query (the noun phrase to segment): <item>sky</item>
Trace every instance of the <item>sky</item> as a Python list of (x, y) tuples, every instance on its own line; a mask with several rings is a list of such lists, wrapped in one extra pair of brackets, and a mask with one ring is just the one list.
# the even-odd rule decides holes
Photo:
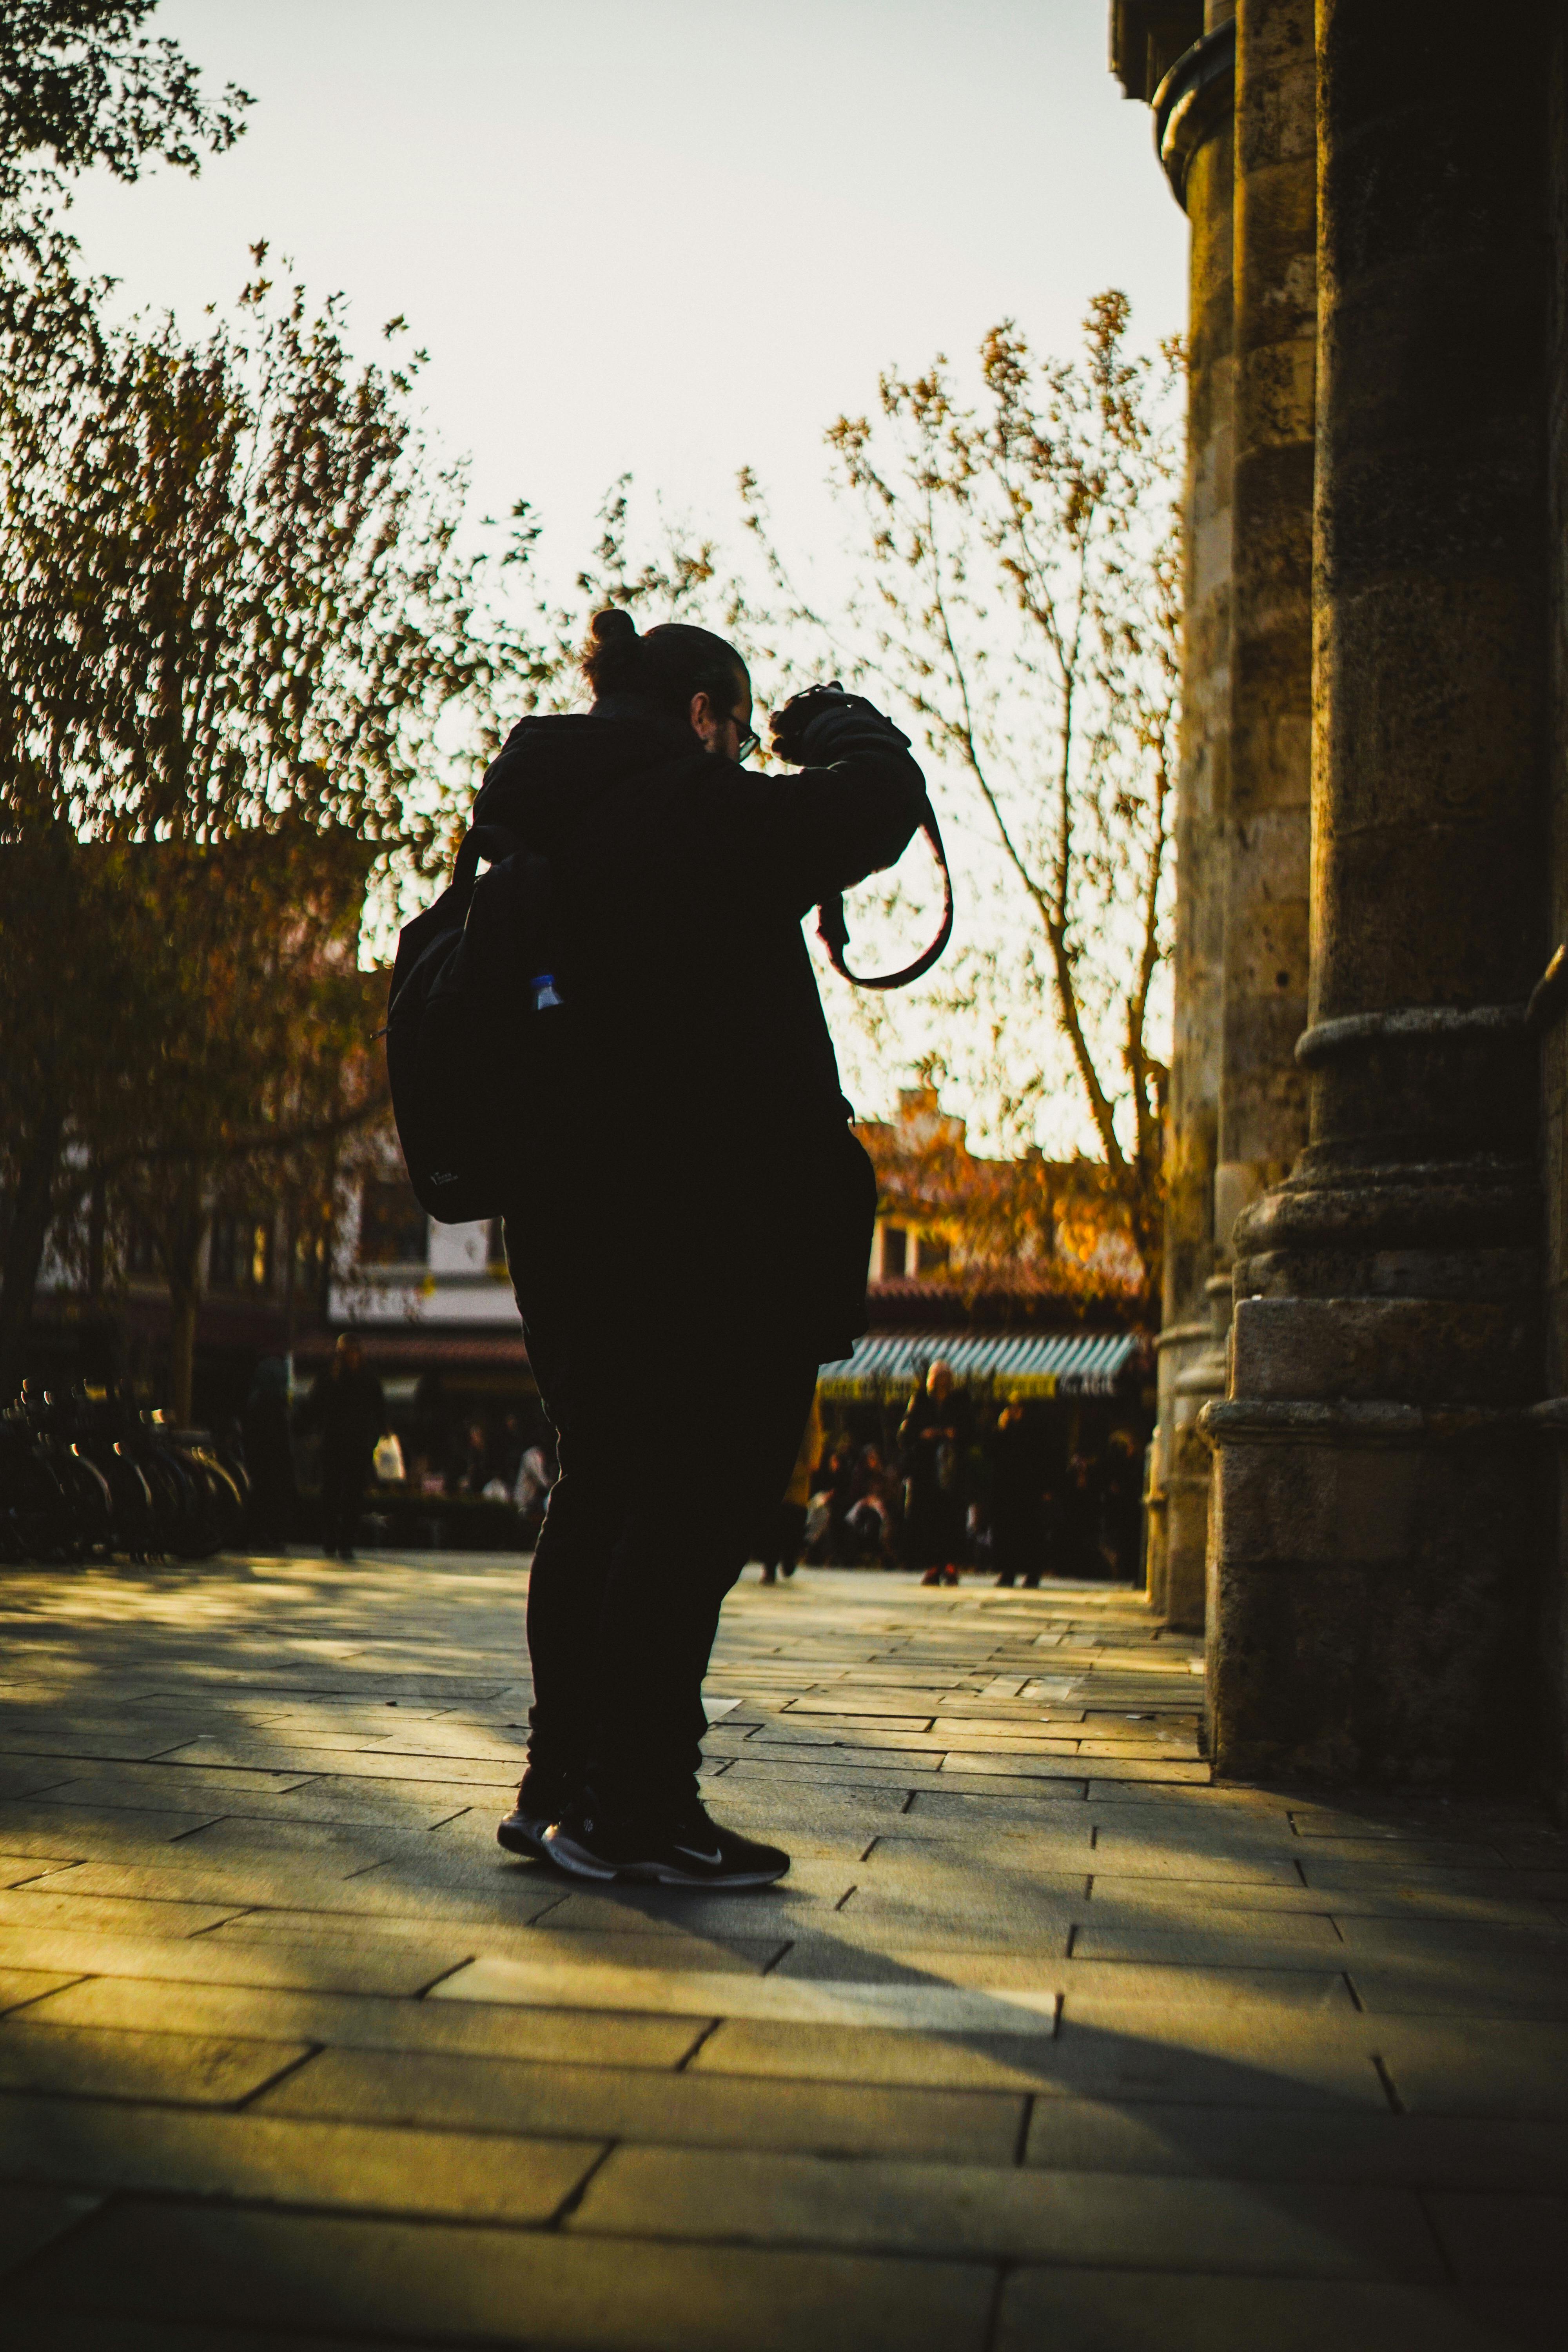
[(526, 496), (563, 552), (582, 543), (603, 490), (622, 470), (697, 519), (727, 516), (736, 469), (754, 465), (792, 530), (820, 530), (826, 424), (873, 401), (879, 369), (973, 353), (986, 326), (1015, 315), (1047, 349), (1069, 344), (1089, 294), (1121, 285), (1150, 341), (1183, 324), (1185, 225), (1152, 158), (1148, 110), (1124, 100), (1106, 68), (1107, 0), (164, 0), (151, 28), (176, 37), (215, 89), (233, 79), (255, 96), (244, 139), (194, 182), (163, 169), (127, 189), (100, 175), (79, 188), (73, 223), (92, 263), (121, 277), (128, 299), (174, 308), (194, 325), (205, 301), (226, 303), (248, 275), (247, 246), (264, 236), (321, 293), (342, 289), (367, 353), (384, 320), (403, 312), (431, 355), (423, 394), (443, 445), (472, 457), (477, 500), (494, 512)]
[[(525, 498), (542, 522), (545, 580), (563, 590), (588, 549), (601, 497), (627, 470), (645, 515), (655, 493), (680, 521), (723, 530), (742, 464), (762, 478), (783, 545), (819, 581), (840, 528), (826, 488), (825, 427), (874, 404), (879, 371), (971, 359), (986, 328), (1011, 316), (1043, 351), (1070, 350), (1089, 296), (1115, 285), (1131, 297), (1135, 341), (1151, 344), (1184, 323), (1186, 226), (1153, 157), (1149, 110), (1123, 100), (1106, 66), (1108, 0), (164, 0), (150, 28), (177, 39), (215, 93), (232, 79), (254, 95), (243, 140), (194, 180), (160, 168), (129, 189), (99, 173), (79, 185), (72, 223), (90, 265), (118, 276), (127, 306), (172, 307), (192, 330), (208, 301), (226, 307), (247, 278), (256, 240), (295, 263), (314, 295), (347, 294), (351, 338), (368, 357), (387, 318), (405, 314), (430, 356), (419, 390), (437, 446), (471, 459), (476, 510), (500, 515)], [(888, 1108), (893, 1071), (857, 1071), (865, 1108)]]

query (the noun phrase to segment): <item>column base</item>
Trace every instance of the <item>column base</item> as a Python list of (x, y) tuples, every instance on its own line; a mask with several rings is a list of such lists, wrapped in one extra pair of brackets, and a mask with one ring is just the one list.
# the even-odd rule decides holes
[(1202, 1420), (1215, 1454), (1208, 1563), (1209, 1647), (1206, 1692), (1211, 1760), (1224, 1777), (1432, 1788), (1520, 1787), (1532, 1777), (1531, 1726), (1540, 1717), (1534, 1635), (1544, 1501), (1532, 1433), (1524, 1411), (1467, 1405), (1448, 1409), (1373, 1399), (1339, 1404), (1273, 1399), (1211, 1403)]

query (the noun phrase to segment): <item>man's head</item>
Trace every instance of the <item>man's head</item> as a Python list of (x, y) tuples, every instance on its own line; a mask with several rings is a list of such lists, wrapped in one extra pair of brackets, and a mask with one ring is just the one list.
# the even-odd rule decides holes
[(356, 1336), (349, 1332), (339, 1334), (334, 1349), (334, 1370), (354, 1373), (360, 1369), (363, 1360), (361, 1346)]
[(685, 625), (667, 623), (639, 635), (628, 612), (616, 607), (595, 615), (580, 665), (598, 703), (613, 697), (632, 696), (654, 706), (662, 715), (687, 726), (701, 749), (718, 757), (739, 761), (752, 748), (751, 681), (744, 663), (736, 649), (710, 632)]
[(952, 1368), (945, 1360), (939, 1359), (932, 1361), (928, 1370), (926, 1381), (928, 1394), (938, 1401), (945, 1401), (952, 1392), (953, 1386), (953, 1375)]

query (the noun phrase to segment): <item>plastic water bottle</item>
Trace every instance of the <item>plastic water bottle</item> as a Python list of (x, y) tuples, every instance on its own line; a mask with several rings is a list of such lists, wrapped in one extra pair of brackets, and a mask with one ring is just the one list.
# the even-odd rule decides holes
[(563, 1007), (563, 1001), (557, 992), (553, 973), (544, 972), (534, 976), (530, 982), (532, 1008), (537, 1013), (547, 1009)]

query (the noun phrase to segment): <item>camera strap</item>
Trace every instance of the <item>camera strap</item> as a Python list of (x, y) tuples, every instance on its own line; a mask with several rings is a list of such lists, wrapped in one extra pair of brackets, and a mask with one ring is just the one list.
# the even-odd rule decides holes
[(936, 938), (917, 959), (895, 972), (875, 976), (858, 974), (850, 970), (846, 960), (849, 932), (841, 895), (824, 899), (818, 910), (818, 931), (836, 971), (858, 987), (877, 990), (900, 989), (923, 976), (939, 960), (950, 940), (953, 925), (953, 895), (950, 870), (935, 814), (928, 798), (924, 803), (921, 826), (942, 873), (943, 891), (942, 919)]

